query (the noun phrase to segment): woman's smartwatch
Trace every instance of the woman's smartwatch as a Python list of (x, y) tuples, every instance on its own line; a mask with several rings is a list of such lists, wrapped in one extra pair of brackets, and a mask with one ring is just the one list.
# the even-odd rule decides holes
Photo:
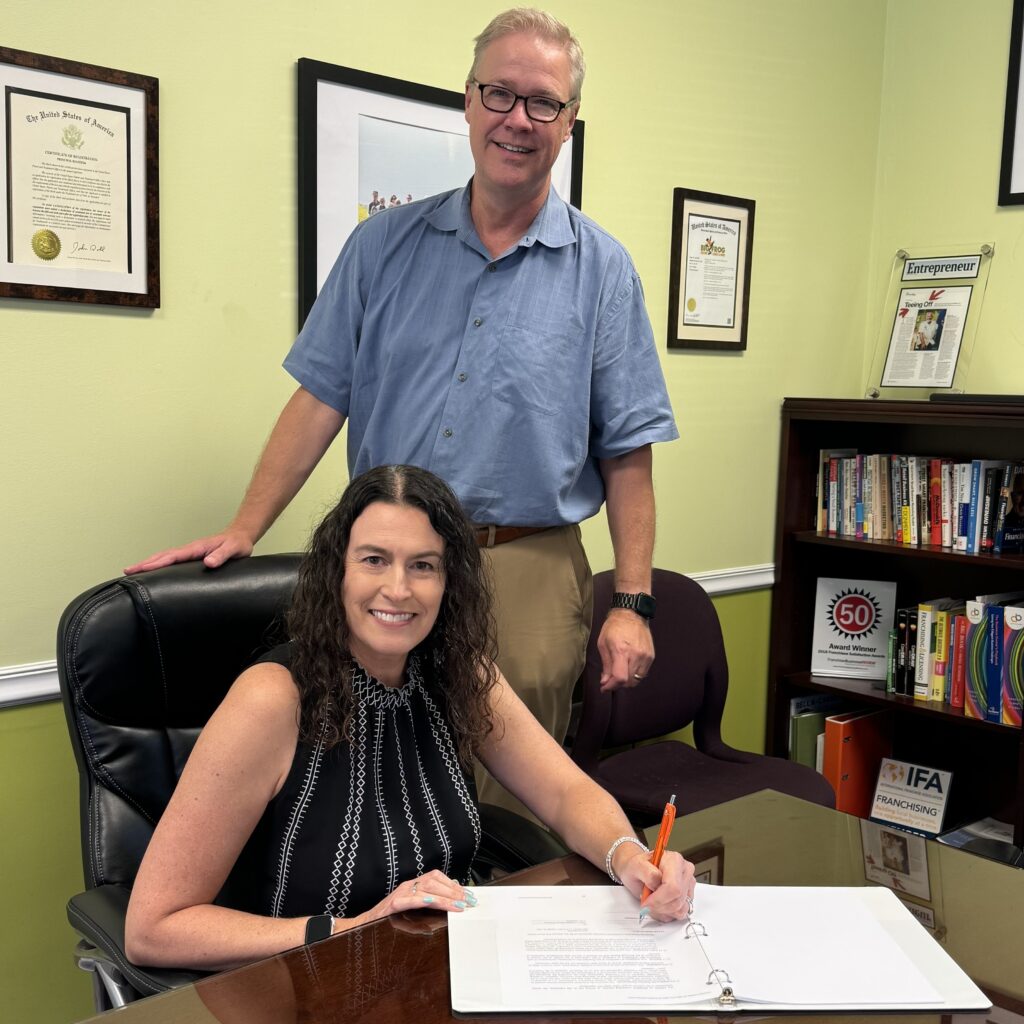
[(307, 945), (330, 937), (333, 933), (334, 919), (330, 914), (322, 914), (310, 917), (307, 922), (305, 930), (305, 941)]

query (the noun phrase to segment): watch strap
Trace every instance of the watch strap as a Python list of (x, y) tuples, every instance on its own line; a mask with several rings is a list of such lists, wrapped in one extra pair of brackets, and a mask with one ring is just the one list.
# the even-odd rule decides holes
[(632, 593), (615, 592), (612, 596), (611, 607), (631, 610), (648, 621), (654, 617), (656, 606), (656, 602), (653, 596), (644, 592)]

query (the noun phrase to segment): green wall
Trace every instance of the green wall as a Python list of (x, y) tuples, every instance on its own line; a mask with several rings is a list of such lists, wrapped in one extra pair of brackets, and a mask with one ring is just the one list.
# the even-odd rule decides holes
[[(1021, 211), (995, 207), (1011, 2), (964, 5), (955, 0), (650, 0), (624, 10), (603, 0), (566, 0), (550, 8), (578, 31), (590, 64), (581, 113), (587, 124), (583, 209), (626, 243), (639, 268), (683, 437), (655, 452), (659, 529), (656, 564), (690, 573), (771, 562), (779, 404), (785, 395), (857, 396), (873, 351), (891, 253), (900, 246), (995, 241), (996, 253), (971, 381), (972, 391), (1024, 390), (1004, 369), (1021, 366), (1016, 312)], [(50, 660), (56, 619), (69, 598), (152, 550), (211, 531), (231, 516), (263, 440), (292, 385), (278, 365), (293, 338), (295, 319), (295, 60), (304, 56), (447, 88), (461, 88), (474, 35), (503, 2), (472, 10), (448, 0), (425, 6), (397, 0), (384, 17), (371, 5), (294, 0), (288, 4), (95, 1), (86, 12), (68, 0), (6, 0), (0, 44), (152, 75), (160, 79), (162, 309), (149, 313), (0, 300), (5, 391), (0, 408), (0, 545), (6, 585), (0, 593), (0, 667)], [(0, 799), (8, 877), (24, 878), (0, 939), (5, 1019), (61, 1022), (88, 1012), (87, 986), (72, 968), (62, 903), (80, 881), (74, 772), (59, 706), (0, 711), (0, 756), (11, 780)], [(748, 350), (743, 355), (664, 352), (672, 189), (678, 185), (757, 199)], [(737, 745), (759, 750), (763, 731), (769, 597), (762, 592), (718, 598), (733, 675), (724, 736)], [(338, 444), (260, 550), (295, 549), (345, 478), (343, 448)], [(584, 528), (595, 570), (611, 564), (606, 528), (599, 518)], [(925, 167), (917, 156), (922, 138), (934, 144)]]

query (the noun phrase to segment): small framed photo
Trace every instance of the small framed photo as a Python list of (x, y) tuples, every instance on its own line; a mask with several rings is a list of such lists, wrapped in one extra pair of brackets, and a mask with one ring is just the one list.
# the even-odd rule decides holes
[(752, 200), (677, 187), (674, 192), (670, 270), (668, 349), (746, 350), (755, 205)]
[(1024, 204), (1024, 93), (1022, 93), (1021, 64), (1024, 45), (1024, 0), (1014, 0), (1013, 7), (1004, 117), (1004, 130), (999, 184), (998, 205), (1005, 206)]
[[(303, 58), (298, 61), (299, 323), (300, 328), (346, 240), (360, 221), (394, 205), (401, 205), (466, 185), (474, 171), (465, 118), (465, 93), (446, 90)], [(564, 200), (581, 207), (584, 123), (577, 118), (570, 139), (564, 144), (551, 174), (555, 189)]]
[(159, 307), (158, 86), (156, 78), (43, 55), (0, 47), (0, 162), (4, 192), (0, 198), (0, 296), (143, 307)]
[(694, 864), (696, 881), (707, 884), (716, 885), (724, 884), (724, 843), (720, 838), (709, 843), (682, 853), (685, 858)]

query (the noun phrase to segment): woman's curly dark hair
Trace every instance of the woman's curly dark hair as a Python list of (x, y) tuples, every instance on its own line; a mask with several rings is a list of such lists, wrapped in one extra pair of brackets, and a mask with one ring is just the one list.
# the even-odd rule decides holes
[(464, 765), (468, 766), (473, 752), (492, 729), (487, 701), (498, 676), (494, 663), (496, 648), (490, 589), (472, 527), (452, 490), (439, 477), (418, 467), (403, 465), (377, 467), (355, 478), (316, 529), (299, 569), (297, 585), (288, 615), (288, 629), (292, 644), (292, 674), (300, 693), (300, 737), (310, 743), (321, 737), (328, 748), (351, 738), (353, 658), (349, 649), (350, 633), (342, 603), (345, 557), (353, 524), (369, 505), (378, 502), (412, 507), (425, 513), (433, 529), (445, 542), (443, 561), (445, 587), (438, 616), (430, 633), (416, 648), (427, 685), (437, 685), (446, 696), (449, 718)]

